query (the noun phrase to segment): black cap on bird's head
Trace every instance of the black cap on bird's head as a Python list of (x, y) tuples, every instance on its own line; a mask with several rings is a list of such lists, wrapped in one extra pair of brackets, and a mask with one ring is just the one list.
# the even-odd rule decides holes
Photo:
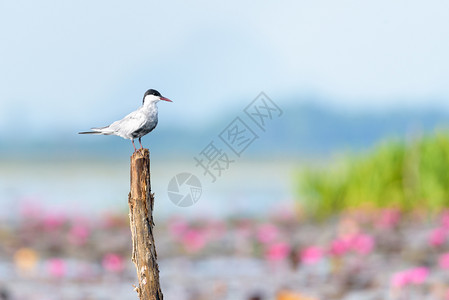
[(158, 91), (153, 89), (150, 89), (146, 91), (144, 95), (144, 97), (148, 95), (150, 95), (161, 96), (161, 95)]
[(158, 91), (153, 89), (150, 89), (146, 91), (143, 98), (143, 103), (145, 102), (145, 98), (150, 95), (151, 95), (155, 96), (159, 98), (159, 100), (163, 100), (165, 101), (172, 102), (171, 100), (162, 96)]

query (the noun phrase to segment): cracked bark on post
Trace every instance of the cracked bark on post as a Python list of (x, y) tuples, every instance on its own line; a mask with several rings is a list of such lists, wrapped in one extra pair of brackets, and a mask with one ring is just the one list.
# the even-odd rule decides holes
[(162, 300), (163, 298), (159, 282), (159, 271), (157, 263), (157, 256), (153, 234), (153, 214), (154, 198), (151, 192), (150, 175), (150, 162), (148, 149), (140, 149), (131, 155), (131, 168), (130, 166), (131, 184), (128, 202), (130, 211), (129, 213), (133, 247), (132, 254), (132, 260), (136, 267), (139, 285), (135, 288), (138, 294), (140, 300)]

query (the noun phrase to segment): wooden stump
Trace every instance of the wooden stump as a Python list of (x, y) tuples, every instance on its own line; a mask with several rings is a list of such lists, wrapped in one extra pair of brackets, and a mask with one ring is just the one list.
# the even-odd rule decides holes
[(151, 192), (150, 175), (150, 162), (148, 149), (140, 149), (131, 156), (131, 165), (130, 170), (131, 180), (129, 197), (128, 201), (130, 213), (129, 213), (133, 247), (132, 254), (132, 260), (136, 266), (139, 285), (135, 288), (139, 296), (139, 300), (162, 300), (163, 297), (159, 282), (159, 271), (157, 263), (157, 256), (153, 233), (153, 216), (154, 196)]

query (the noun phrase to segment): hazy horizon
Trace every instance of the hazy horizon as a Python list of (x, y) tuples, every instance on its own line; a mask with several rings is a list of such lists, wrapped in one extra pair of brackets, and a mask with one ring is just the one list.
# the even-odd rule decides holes
[(448, 108), (449, 90), (449, 62), (446, 58), (449, 48), (448, 34), (449, 4), (443, 1), (379, 1), (372, 3), (353, 1), (336, 2), (327, 0), (311, 2), (266, 2), (254, 4), (247, 2), (228, 2), (218, 5), (203, 1), (188, 4), (178, 0), (172, 3), (137, 1), (133, 6), (120, 2), (65, 2), (47, 0), (43, 1), (5, 2), (0, 3), (0, 31), (4, 41), (0, 51), (2, 58), (0, 100), (0, 136), (6, 138), (16, 127), (24, 137), (48, 133), (58, 129), (81, 130), (113, 121), (138, 107), (145, 89), (155, 88), (175, 102), (160, 106), (161, 124), (179, 123), (184, 125), (201, 124), (250, 101), (262, 91), (283, 105), (309, 97), (316, 103), (346, 110), (360, 109), (381, 110), (390, 108), (425, 107)]

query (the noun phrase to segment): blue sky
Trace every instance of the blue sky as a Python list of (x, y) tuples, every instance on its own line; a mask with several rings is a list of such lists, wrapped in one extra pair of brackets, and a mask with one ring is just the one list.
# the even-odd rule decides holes
[(201, 1), (64, 1), (56, 0), (22, 1), (0, 1), (0, 34), (2, 38), (0, 50), (0, 135), (6, 135), (11, 128), (27, 128), (30, 135), (38, 136), (49, 130), (62, 131), (85, 130), (92, 126), (105, 125), (138, 107), (145, 89), (156, 88), (175, 103), (160, 103), (160, 117), (169, 122), (191, 125), (205, 124), (224, 110), (243, 107), (262, 90), (280, 102), (293, 98), (299, 101), (309, 95), (317, 95), (325, 104), (360, 109), (382, 109), (397, 106), (432, 106), (448, 108), (449, 100), (449, 2), (441, 0), (419, 1), (358, 1), (317, 0), (313, 1), (229, 1), (223, 2)]

